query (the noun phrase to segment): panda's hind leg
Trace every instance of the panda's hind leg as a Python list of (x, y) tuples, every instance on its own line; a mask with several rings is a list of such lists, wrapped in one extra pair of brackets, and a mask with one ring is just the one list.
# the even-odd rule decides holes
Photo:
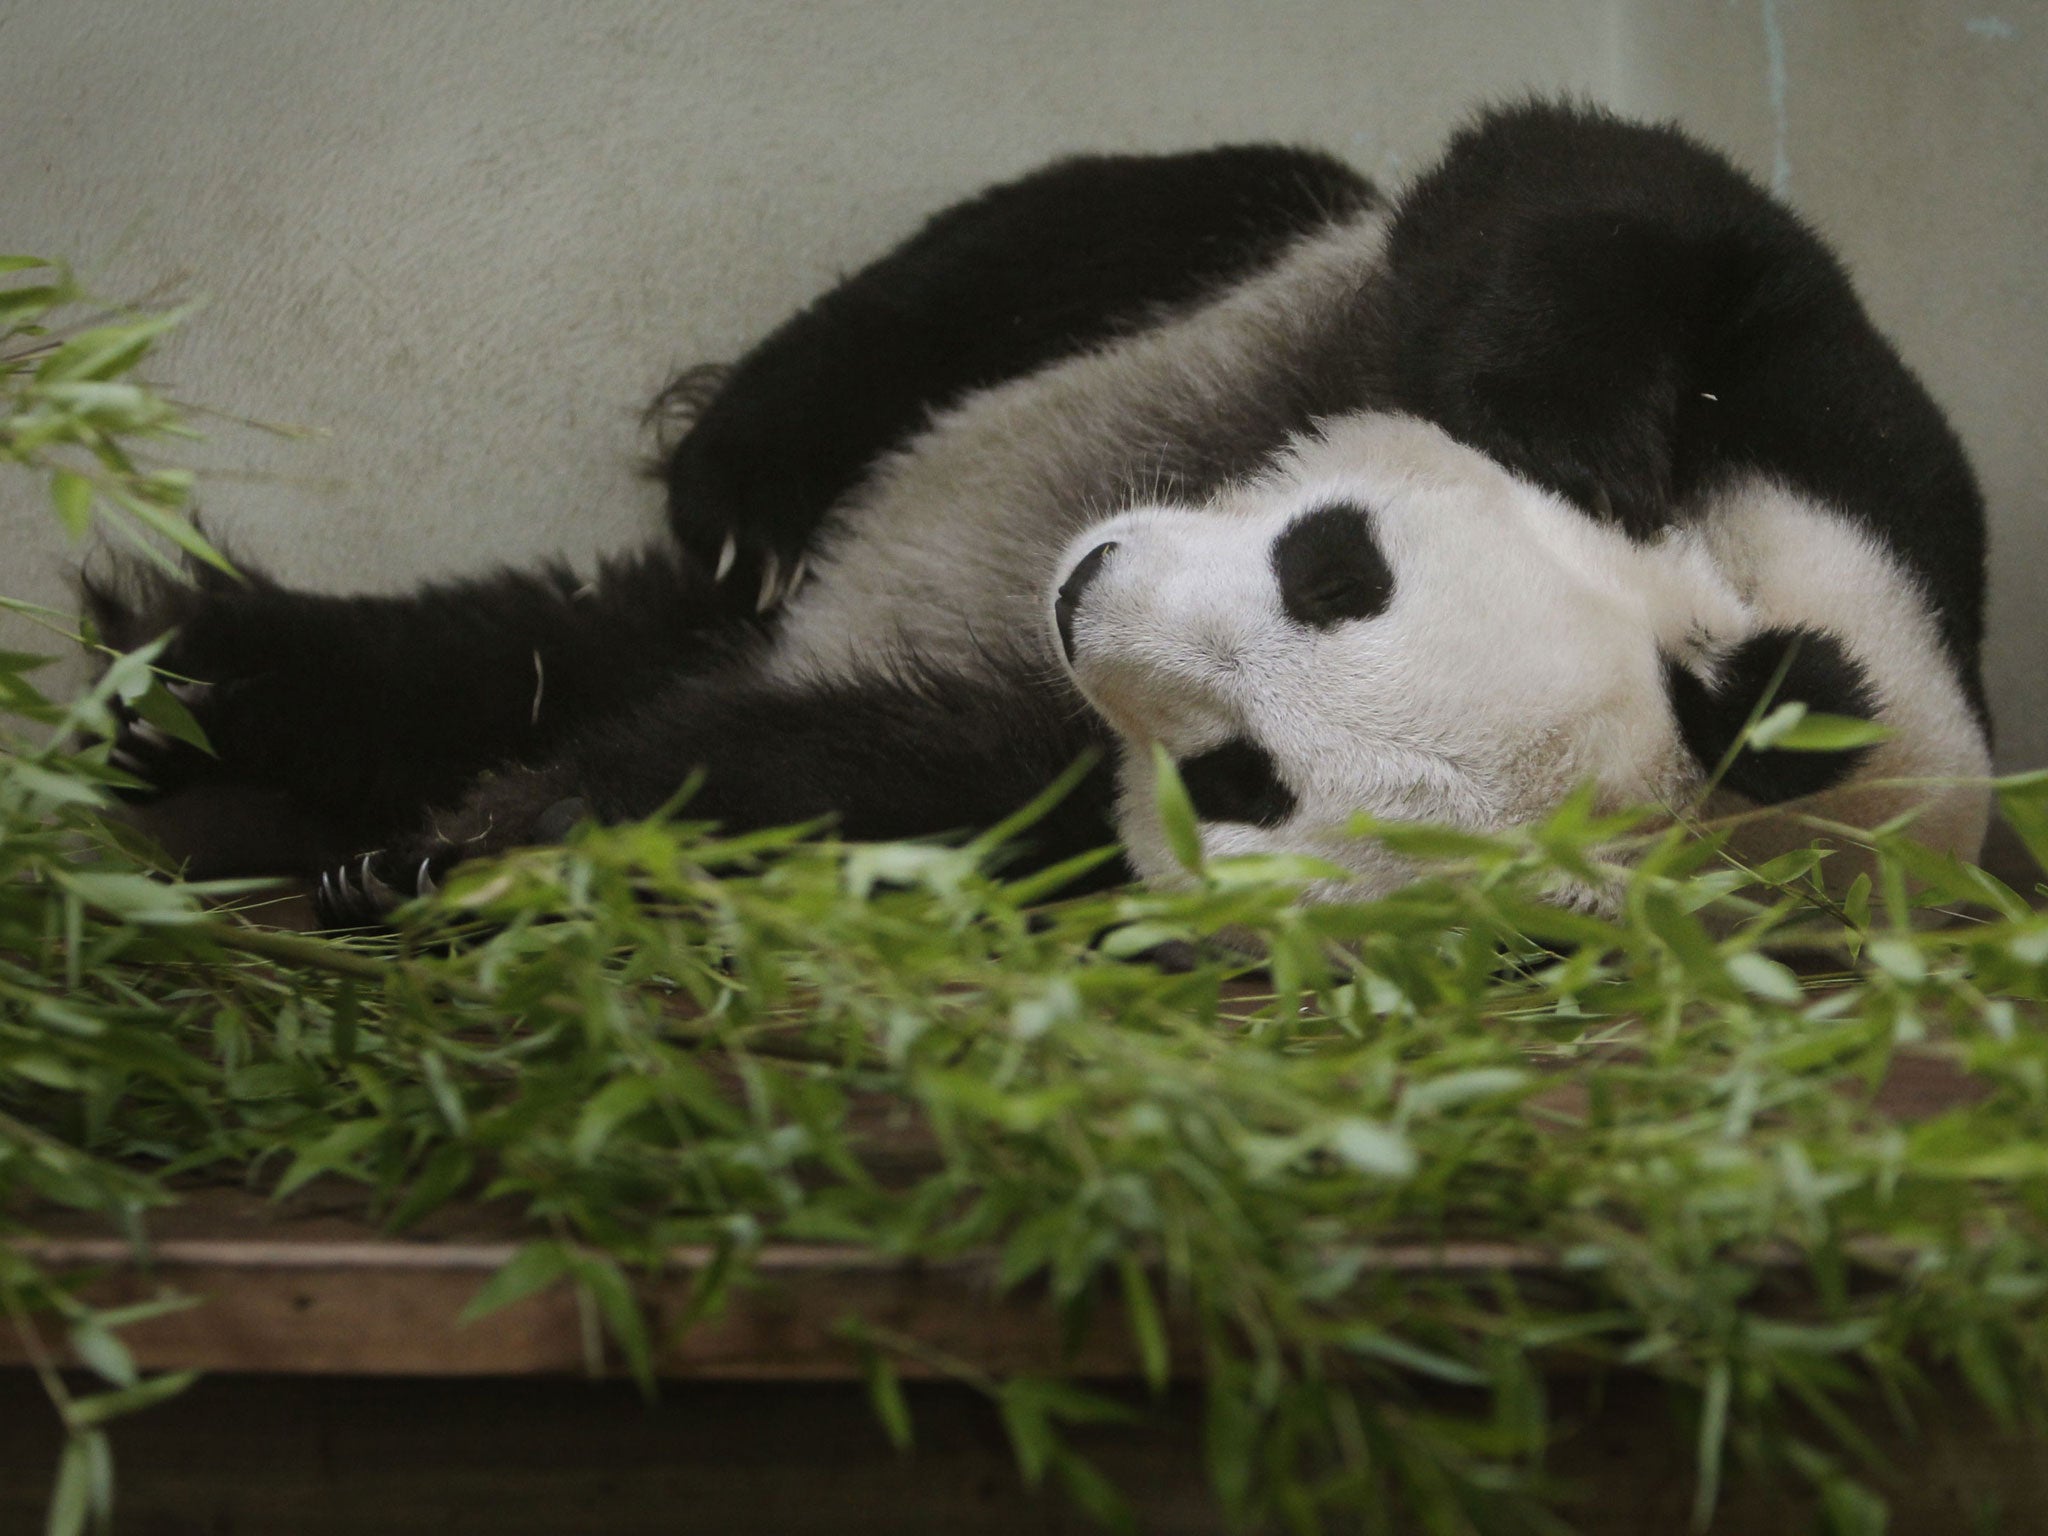
[(158, 663), (205, 733), (213, 750), (204, 753), (131, 716), (122, 722), (111, 760), (135, 778), (134, 818), (194, 875), (303, 873), (416, 827), (425, 807), (451, 802), (484, 768), (507, 759), (548, 753), (592, 719), (621, 707), (681, 667), (727, 654), (742, 641), (718, 612), (706, 573), (666, 548), (610, 563), (589, 583), (559, 567), (432, 584), (403, 595), (341, 596), (294, 590), (245, 567), (240, 578), (202, 567), (182, 581), (136, 561), (85, 578), (85, 606), (104, 645), (125, 651), (169, 633)]

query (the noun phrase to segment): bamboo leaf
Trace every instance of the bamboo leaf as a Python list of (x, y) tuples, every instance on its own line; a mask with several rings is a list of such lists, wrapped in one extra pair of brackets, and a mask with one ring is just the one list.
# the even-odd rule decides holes
[(1416, 1154), (1411, 1144), (1398, 1132), (1389, 1127), (1358, 1118), (1348, 1118), (1334, 1125), (1329, 1134), (1329, 1148), (1349, 1165), (1361, 1172), (1389, 1179), (1402, 1180), (1414, 1175), (1417, 1165)]
[(1482, 1386), (1492, 1380), (1487, 1373), (1463, 1362), (1372, 1327), (1356, 1326), (1339, 1330), (1335, 1339), (1346, 1350), (1457, 1386)]
[(74, 1323), (70, 1332), (71, 1347), (80, 1361), (106, 1380), (119, 1387), (130, 1387), (136, 1384), (138, 1375), (133, 1359), (128, 1350), (108, 1327), (96, 1317), (87, 1316)]
[(468, 1114), (461, 1092), (449, 1074), (445, 1059), (438, 1050), (430, 1049), (420, 1052), (420, 1067), (427, 1087), (449, 1130), (459, 1138), (468, 1132)]
[[(1786, 751), (1819, 752), (1837, 752), (1868, 747), (1889, 739), (1896, 734), (1894, 730), (1877, 722), (1853, 717), (1813, 712), (1795, 704), (1781, 707), (1752, 730), (1748, 741), (1752, 747)], [(1799, 710), (1798, 714), (1769, 729), (1790, 710)]]
[(83, 538), (91, 529), (91, 507), (94, 491), (90, 480), (75, 471), (60, 468), (52, 472), (50, 491), (52, 504), (67, 532), (73, 539)]
[(118, 1418), (148, 1408), (182, 1393), (198, 1379), (200, 1373), (188, 1370), (162, 1373), (121, 1390), (73, 1400), (69, 1416), (74, 1426), (97, 1427)]
[(474, 1159), (468, 1148), (451, 1141), (438, 1147), (429, 1156), (403, 1199), (392, 1211), (387, 1223), (392, 1231), (403, 1231), (444, 1204), (466, 1186), (474, 1172)]
[(1729, 956), (1726, 963), (1728, 973), (1743, 989), (1766, 1000), (1796, 1005), (1803, 1000), (1804, 995), (1794, 974), (1784, 965), (1754, 951), (1741, 951)]
[(588, 1163), (617, 1129), (651, 1105), (655, 1099), (655, 1086), (648, 1078), (636, 1075), (614, 1079), (593, 1095), (580, 1114), (571, 1142), (572, 1155), (580, 1162)]
[(1143, 1265), (1133, 1256), (1126, 1254), (1119, 1259), (1119, 1271), (1126, 1303), (1126, 1313), (1146, 1381), (1155, 1394), (1163, 1392), (1169, 1384), (1171, 1365), (1167, 1336), (1150, 1280)]
[(46, 385), (111, 379), (133, 367), (161, 334), (178, 324), (192, 311), (190, 305), (175, 310), (122, 323), (91, 328), (69, 338), (38, 366), (37, 380)]
[(458, 1325), (466, 1325), (551, 1286), (570, 1273), (571, 1265), (570, 1253), (555, 1241), (535, 1241), (525, 1245), (485, 1284), (464, 1308), (457, 1320)]
[(1153, 748), (1155, 805), (1163, 833), (1176, 861), (1189, 873), (1200, 875), (1203, 869), (1203, 851), (1196, 813), (1172, 758), (1163, 745), (1155, 744)]
[(214, 749), (203, 728), (185, 705), (162, 684), (161, 680), (157, 680), (131, 704), (142, 719), (176, 739), (211, 755)]
[(1068, 1447), (1061, 1445), (1052, 1453), (1052, 1469), (1063, 1490), (1097, 1525), (1121, 1536), (1131, 1536), (1137, 1529), (1133, 1513), (1121, 1494), (1097, 1469)]
[(92, 1459), (86, 1436), (73, 1433), (66, 1441), (60, 1459), (45, 1525), (45, 1536), (81, 1536), (91, 1507)]
[(1692, 1530), (1703, 1533), (1711, 1525), (1718, 1503), (1725, 1453), (1732, 1382), (1731, 1365), (1726, 1357), (1717, 1356), (1707, 1363), (1702, 1394), (1696, 1456), (1696, 1484), (1692, 1515)]
[(998, 1408), (1022, 1477), (1027, 1486), (1035, 1488), (1042, 1482), (1047, 1468), (1059, 1448), (1059, 1442), (1041, 1399), (1032, 1391), (1029, 1379), (1021, 1378), (1002, 1385), (997, 1400)]
[(654, 1386), (654, 1367), (652, 1343), (642, 1306), (617, 1262), (609, 1256), (585, 1252), (572, 1256), (571, 1266), (574, 1277), (596, 1307), (608, 1335), (643, 1394), (651, 1397)]
[(19, 324), (40, 315), (64, 298), (62, 289), (54, 285), (33, 285), (0, 290), (0, 322)]
[(231, 576), (236, 575), (234, 568), (190, 522), (180, 515), (165, 511), (135, 496), (116, 491), (114, 498), (123, 511), (150, 530), (160, 535), (185, 553)]
[(914, 1425), (898, 1376), (892, 1364), (877, 1346), (867, 1342), (862, 1349), (864, 1378), (871, 1403), (892, 1446), (900, 1453), (908, 1453), (914, 1447)]
[(1401, 1102), (1404, 1113), (1414, 1116), (1427, 1116), (1452, 1107), (1520, 1092), (1531, 1085), (1529, 1074), (1519, 1068), (1485, 1067), (1420, 1079), (1405, 1090)]
[(1787, 733), (1797, 728), (1807, 715), (1808, 707), (1803, 703), (1794, 701), (1778, 704), (1743, 732), (1743, 743), (1750, 749), (1760, 751), (1776, 748)]

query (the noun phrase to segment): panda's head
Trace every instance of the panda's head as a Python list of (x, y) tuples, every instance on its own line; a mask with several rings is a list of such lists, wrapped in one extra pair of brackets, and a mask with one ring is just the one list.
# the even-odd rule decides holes
[(1175, 760), (1200, 819), (1207, 853), (1316, 852), (1356, 872), (1345, 894), (1374, 895), (1413, 873), (1381, 847), (1343, 832), (1353, 812), (1489, 830), (1540, 817), (1582, 782), (1612, 805), (1679, 801), (1702, 781), (1701, 755), (1719, 748), (1685, 728), (1675, 686), (1709, 699), (1717, 666), (1759, 626), (1701, 538), (1685, 531), (1640, 544), (1413, 417), (1375, 413), (1338, 419), (1292, 445), (1269, 473), (1198, 506), (1139, 505), (1093, 525), (1069, 544), (1046, 601), (1055, 641), (1084, 697), (1125, 740), (1118, 827), (1141, 876), (1169, 883), (1181, 877), (1155, 815), (1151, 747), (1161, 745)]

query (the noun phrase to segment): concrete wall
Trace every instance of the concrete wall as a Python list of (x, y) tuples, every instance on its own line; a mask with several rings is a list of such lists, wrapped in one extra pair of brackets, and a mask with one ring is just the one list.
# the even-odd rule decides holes
[[(1472, 102), (1530, 89), (1565, 90), (1691, 124), (1766, 176), (1789, 166), (1789, 192), (1843, 248), (1879, 315), (1956, 416), (1996, 502), (1999, 581), (1993, 668), (2007, 764), (2048, 761), (2048, 628), (2022, 570), (2047, 548), (2031, 425), (2048, 347), (2042, 264), (2029, 259), (2044, 225), (2044, 7), (1807, 0), (1439, 0), (1424, 7), (1373, 0), (1055, 0), (690, 0), (690, 4), (538, 0), (0, 0), (0, 248), (68, 255), (102, 293), (206, 295), (212, 305), (164, 350), (155, 374), (191, 402), (320, 434), (279, 439), (217, 420), (200, 451), (209, 521), (236, 547), (295, 581), (367, 589), (548, 552), (583, 561), (652, 529), (658, 498), (637, 475), (640, 407), (677, 364), (732, 355), (777, 318), (949, 198), (1068, 149), (1173, 147), (1247, 136), (1322, 142), (1391, 184), (1424, 164)], [(0, 482), (0, 588), (49, 600), (74, 556), (21, 488)]]

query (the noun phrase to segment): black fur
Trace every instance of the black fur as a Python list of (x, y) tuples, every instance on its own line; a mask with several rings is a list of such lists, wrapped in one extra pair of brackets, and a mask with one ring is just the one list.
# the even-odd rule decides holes
[(1394, 596), (1394, 574), (1378, 543), (1369, 513), (1355, 506), (1331, 504), (1298, 517), (1275, 541), (1271, 556), (1285, 613), (1294, 622), (1316, 628), (1329, 628), (1347, 621), (1367, 619), (1384, 612)]
[[(1044, 867), (1113, 843), (1110, 815), (1115, 786), (1104, 728), (1046, 691), (1011, 683), (909, 673), (851, 683), (798, 687), (769, 684), (738, 671), (702, 677), (677, 676), (575, 742), (550, 765), (492, 776), (455, 809), (377, 853), (368, 868), (383, 885), (410, 892), (423, 872), (435, 881), (461, 858), (514, 843), (552, 840), (583, 816), (614, 822), (651, 815), (673, 800), (684, 782), (675, 765), (701, 770), (703, 780), (680, 814), (741, 829), (828, 819), (842, 835), (859, 840), (888, 840), (976, 830), (1021, 807), (1078, 761), (1091, 760), (1080, 781), (1049, 813), (1022, 832), (1010, 856), (1019, 867)], [(330, 916), (361, 920), (376, 916), (376, 901), (348, 903), (363, 885), (359, 863), (327, 901)], [(1070, 886), (1077, 890), (1129, 879), (1128, 866), (1113, 858)]]
[(1272, 757), (1256, 743), (1239, 737), (1176, 764), (1183, 784), (1198, 815), (1204, 820), (1245, 823), (1265, 827), (1278, 826), (1292, 814), (1297, 803), (1294, 793), (1280, 780)]
[(217, 800), (228, 787), (276, 807), (279, 843), (274, 854), (254, 855), (239, 843), (221, 864), (214, 821), (172, 839), (195, 873), (294, 872), (333, 861), (417, 829), (424, 808), (454, 802), (482, 770), (510, 759), (543, 757), (685, 668), (707, 666), (742, 643), (745, 635), (721, 620), (705, 573), (671, 550), (608, 562), (587, 585), (560, 567), (433, 584), (405, 596), (334, 596), (290, 590), (245, 565), (243, 582), (204, 567), (184, 586), (140, 565), (84, 583), (88, 611), (105, 642), (123, 650), (176, 628), (164, 667), (210, 685), (195, 705), (218, 758), (129, 730), (120, 745), (163, 797), (206, 784)]
[(1677, 662), (1667, 662), (1667, 681), (1683, 740), (1706, 771), (1722, 770), (1721, 783), (1759, 804), (1772, 804), (1819, 793), (1846, 779), (1865, 755), (1865, 748), (1829, 753), (1743, 747), (1729, 755), (1748, 725), (1781, 704), (1802, 703), (1812, 712), (1868, 719), (1875, 718), (1879, 702), (1865, 672), (1833, 636), (1819, 630), (1778, 628), (1754, 634), (1720, 660), (1713, 688)]
[[(158, 780), (157, 826), (173, 826), (204, 867), (316, 866), (383, 848), (327, 896), (331, 917), (369, 916), (456, 857), (555, 833), (582, 809), (609, 818), (652, 811), (703, 768), (695, 811), (742, 827), (830, 814), (854, 837), (911, 836), (986, 825), (1016, 808), (1106, 733), (1064, 681), (1036, 676), (889, 675), (808, 688), (766, 685), (750, 665), (798, 560), (828, 514), (859, 536), (855, 489), (872, 465), (959, 397), (1151, 324), (1274, 262), (1298, 239), (1373, 204), (1368, 184), (1319, 153), (1255, 146), (1168, 157), (1070, 160), (949, 210), (780, 328), (729, 371), (687, 373), (669, 393), (696, 414), (665, 466), (674, 546), (610, 566), (587, 594), (561, 571), (438, 585), (402, 598), (320, 598), (265, 582), (173, 589), (146, 576), (90, 594), (103, 631), (124, 646), (180, 625), (166, 665), (217, 685), (196, 707), (223, 754), (215, 764), (125, 731), (119, 748)], [(1965, 690), (1981, 713), (1982, 513), (1967, 466), (1940, 415), (1866, 319), (1835, 260), (1799, 222), (1718, 157), (1675, 132), (1540, 103), (1488, 115), (1399, 204), (1383, 268), (1361, 259), (1357, 288), (1260, 369), (1227, 411), (1133, 448), (1132, 465), (1188, 496), (1245, 473), (1319, 418), (1372, 407), (1411, 410), (1636, 535), (1654, 534), (1703, 493), (1744, 472), (1770, 473), (1869, 524), (1926, 588)], [(1384, 607), (1387, 586), (1355, 540), (1303, 537), (1274, 556), (1302, 623), (1342, 622)], [(1294, 803), (1255, 743), (1236, 743), (1181, 765), (1204, 815), (1272, 824)], [(1740, 728), (1756, 659), (1744, 650), (1712, 691), (1677, 669), (1672, 693), (1687, 740), (1704, 758)], [(1034, 835), (1041, 862), (1109, 841), (1112, 793), (1106, 764)], [(1860, 704), (1825, 643), (1810, 643), (1790, 675), (1828, 710)], [(1729, 781), (1772, 799), (1814, 770), (1780, 752), (1738, 761)], [(299, 824), (263, 856), (223, 824), (258, 812)], [(1113, 499), (1119, 486), (1090, 483), (1077, 494)]]

